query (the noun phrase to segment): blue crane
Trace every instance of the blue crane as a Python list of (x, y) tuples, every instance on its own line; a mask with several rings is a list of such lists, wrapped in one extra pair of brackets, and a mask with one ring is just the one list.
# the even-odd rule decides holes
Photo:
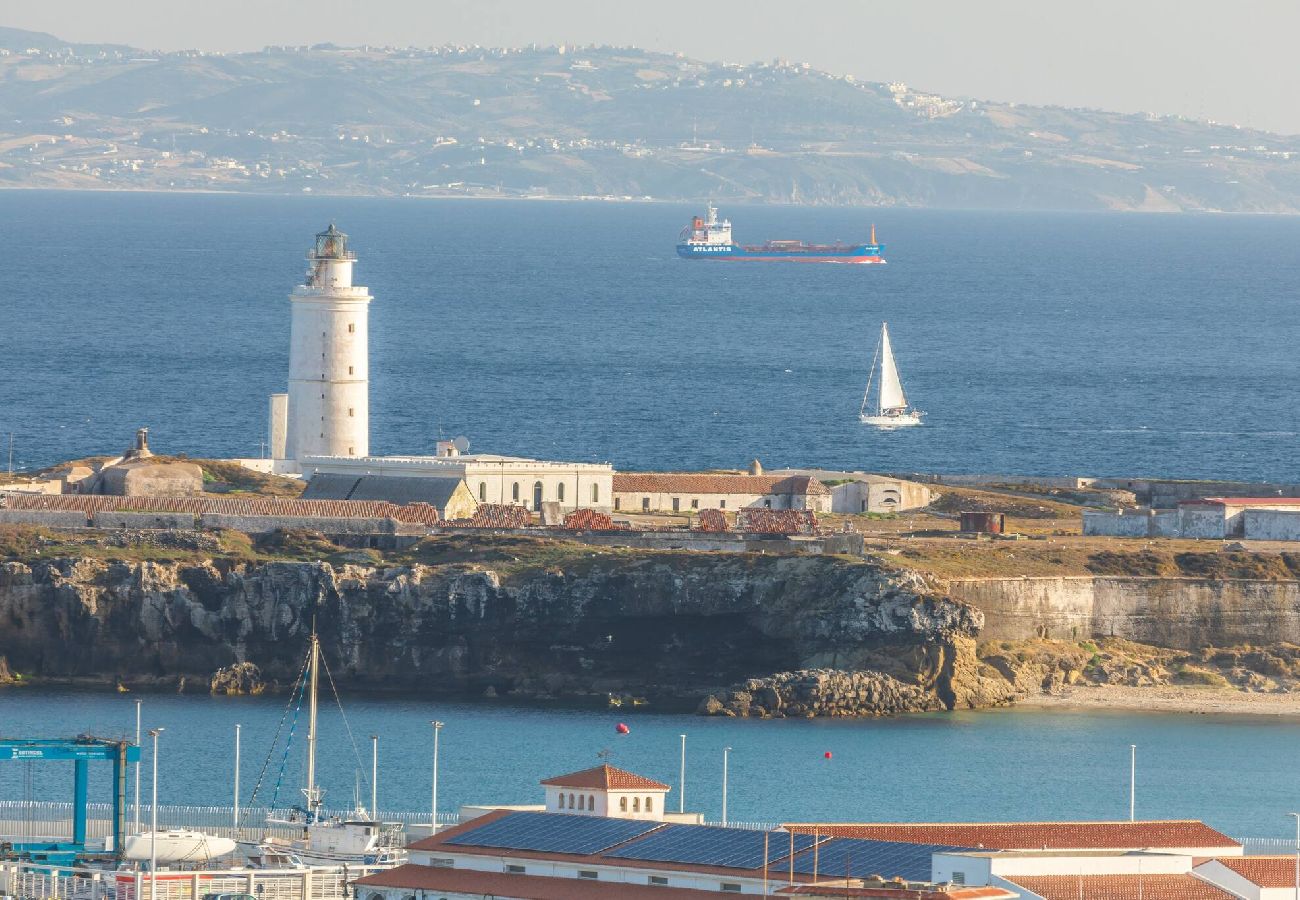
[(103, 739), (85, 735), (72, 739), (0, 739), (0, 761), (72, 761), (74, 765), (73, 812), (73, 832), (71, 844), (16, 845), (14, 850), (65, 853), (85, 853), (88, 809), (89, 764), (93, 761), (111, 761), (113, 766), (113, 853), (120, 858), (125, 833), (127, 764), (140, 761), (140, 748), (129, 741)]

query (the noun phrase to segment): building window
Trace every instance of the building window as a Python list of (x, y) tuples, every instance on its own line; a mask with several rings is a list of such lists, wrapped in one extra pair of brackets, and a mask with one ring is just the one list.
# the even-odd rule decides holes
[(770, 498), (764, 498), (764, 507), (770, 509), (772, 506), (772, 502)]
[(525, 866), (516, 864), (505, 864), (505, 872), (515, 874), (524, 874), (526, 870)]
[(520, 499), (520, 485), (518, 482), (514, 482), (512, 489), (512, 498), (514, 502), (518, 502)]
[(726, 509), (726, 501), (727, 500), (723, 499), (719, 501), (719, 509)]
[(455, 868), (455, 861), (451, 858), (440, 858), (434, 857), (429, 859), (427, 865), (438, 868)]
[(620, 811), (626, 813), (628, 810), (628, 804), (627, 797), (623, 796), (625, 797), (620, 797)]
[(348, 370), (348, 374), (350, 375), (354, 374), (354, 367), (349, 365)]
[(594, 504), (599, 502), (599, 488), (598, 484), (593, 484), (591, 487), (591, 502)]
[(740, 883), (722, 882), (720, 885), (720, 891), (725, 892), (730, 892), (741, 893), (742, 888)]
[(699, 502), (698, 498), (694, 498), (691, 502), (691, 508), (695, 510), (699, 510)]
[(585, 795), (578, 795), (578, 810), (585, 811), (586, 808), (585, 803), (586, 799)]
[(355, 324), (353, 323), (349, 323), (348, 328), (348, 332), (351, 333), (355, 333)]
[(648, 884), (654, 886), (667, 886), (669, 882), (667, 877), (652, 875), (648, 877)]
[(486, 502), (486, 482), (480, 482), (478, 491), (479, 497), (479, 502)]
[(565, 484), (562, 482), (557, 485), (557, 500), (563, 502), (565, 498)]
[(618, 512), (621, 508), (621, 498), (614, 498), (614, 510)]
[(955, 871), (951, 873), (951, 880), (953, 884), (962, 885), (966, 884), (966, 880), (964, 871)]
[(561, 809), (565, 809), (565, 798), (562, 792), (558, 794), (558, 804), (557, 808)]
[(649, 511), (650, 507), (650, 498), (645, 496), (642, 500), (642, 511)]
[(595, 809), (594, 795), (588, 795), (587, 800), (587, 805), (589, 812)]
[(350, 408), (349, 407), (348, 412), (349, 417), (354, 417), (355, 413), (354, 412), (354, 408)]
[(674, 497), (672, 500), (672, 510), (677, 513), (680, 509), (680, 498)]
[(591, 879), (593, 880), (598, 879), (598, 872), (594, 870), (578, 870), (578, 878)]
[(355, 448), (349, 446), (348, 451), (349, 456), (355, 456)]
[(645, 802), (645, 811), (648, 813), (653, 811), (653, 797), (646, 797)]
[(568, 805), (570, 809), (575, 809), (575, 801), (574, 796), (571, 792), (568, 797)]
[(639, 813), (640, 811), (640, 798), (633, 798), (632, 812)]

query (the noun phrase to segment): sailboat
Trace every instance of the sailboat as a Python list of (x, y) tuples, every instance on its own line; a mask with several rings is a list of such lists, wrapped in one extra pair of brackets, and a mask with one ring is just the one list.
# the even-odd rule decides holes
[[(923, 413), (909, 407), (901, 382), (891, 345), (887, 323), (882, 323), (880, 338), (860, 410), (860, 421), (864, 424), (885, 428), (889, 428), (920, 425)], [(879, 365), (879, 376), (877, 402), (873, 415), (868, 409), (872, 385), (876, 375), (877, 361)]]
[(301, 829), (301, 837), (291, 840), (270, 836), (257, 844), (257, 851), (264, 856), (287, 856), (304, 865), (333, 865), (351, 863), (380, 867), (392, 867), (407, 862), (402, 823), (379, 821), (356, 800), (353, 812), (345, 817), (328, 817), (322, 814), (324, 792), (316, 783), (316, 763), (319, 673), (321, 662), (319, 638), (313, 630), (309, 654), (305, 668), (306, 684), (299, 684), (308, 693), (309, 711), (306, 776), (302, 792), (305, 803), (302, 807), (280, 816), (273, 815), (266, 820), (268, 825)]

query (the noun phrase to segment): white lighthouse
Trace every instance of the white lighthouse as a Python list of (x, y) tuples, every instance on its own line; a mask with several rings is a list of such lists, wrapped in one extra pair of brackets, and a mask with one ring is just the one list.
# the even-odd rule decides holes
[(368, 455), (368, 307), (372, 298), (365, 287), (352, 285), (352, 270), (356, 255), (348, 249), (347, 236), (332, 225), (316, 235), (315, 246), (308, 254), (309, 267), (304, 282), (289, 295), (292, 308), (288, 403), (273, 396), (271, 404), (272, 456), (296, 462), (310, 456), (335, 457), (363, 457)]

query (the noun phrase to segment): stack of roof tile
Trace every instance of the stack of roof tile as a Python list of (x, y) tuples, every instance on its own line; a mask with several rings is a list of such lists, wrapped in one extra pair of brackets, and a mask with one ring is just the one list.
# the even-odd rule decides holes
[(564, 530), (577, 531), (606, 531), (615, 530), (616, 527), (611, 517), (607, 514), (588, 509), (578, 509), (566, 516), (563, 524)]
[(436, 507), (422, 503), (400, 505), (385, 501), (311, 500), (266, 497), (246, 498), (197, 496), (193, 497), (130, 497), (87, 495), (40, 495), (11, 493), (3, 495), (4, 505), (11, 509), (80, 511), (90, 513), (110, 511), (171, 512), (258, 517), (360, 518), (389, 518), (404, 522), (432, 525), (438, 522)]
[(695, 526), (696, 530), (707, 532), (727, 532), (729, 528), (725, 513), (719, 509), (705, 509), (700, 511)]
[(517, 505), (479, 504), (473, 516), (467, 519), (459, 519), (440, 523), (452, 527), (505, 529), (525, 528), (531, 524), (531, 515), (526, 507)]
[(739, 511), (737, 517), (738, 530), (753, 533), (790, 535), (799, 534), (810, 534), (815, 531), (817, 524), (815, 513), (810, 510), (775, 510), (763, 508), (746, 508)]

